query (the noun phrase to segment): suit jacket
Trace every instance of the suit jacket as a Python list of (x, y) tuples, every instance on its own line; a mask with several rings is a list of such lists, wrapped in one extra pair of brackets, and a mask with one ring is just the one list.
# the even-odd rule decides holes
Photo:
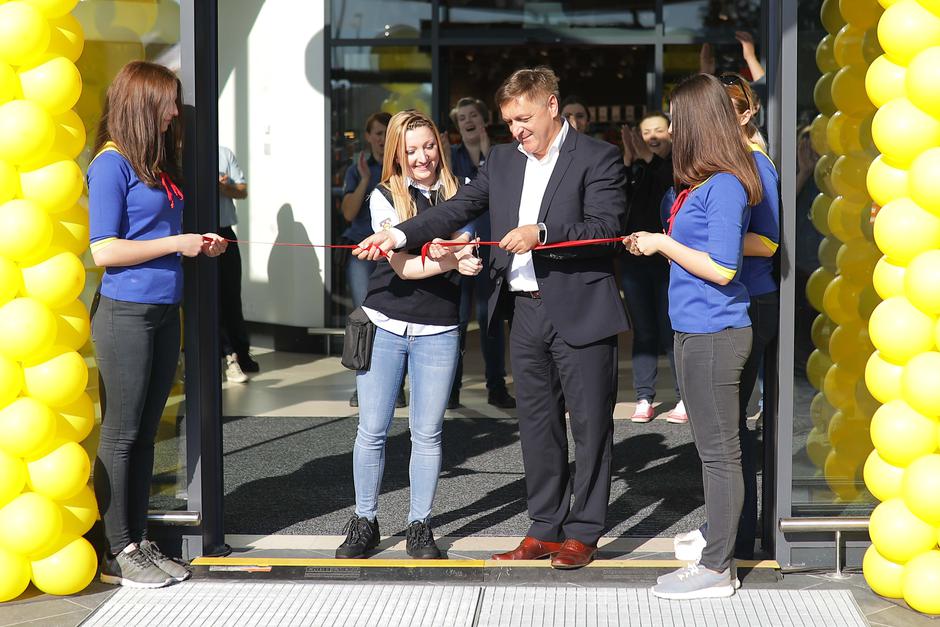
[[(571, 240), (617, 237), (623, 233), (625, 218), (625, 172), (620, 154), (615, 146), (569, 129), (541, 202), (538, 220), (547, 226), (547, 243)], [(532, 256), (535, 273), (547, 314), (563, 340), (573, 346), (583, 346), (628, 330), (629, 324), (613, 273), (613, 256), (623, 246), (619, 243), (534, 251)], [(517, 225), (527, 157), (518, 150), (518, 142), (494, 146), (475, 179), (462, 187), (451, 199), (397, 226), (407, 237), (407, 247), (411, 248), (453, 232), (488, 210), (493, 240), (499, 241)], [(490, 321), (502, 318), (495, 315), (497, 309), (510, 301), (506, 297), (511, 254), (494, 246), (490, 254), (488, 303)]]

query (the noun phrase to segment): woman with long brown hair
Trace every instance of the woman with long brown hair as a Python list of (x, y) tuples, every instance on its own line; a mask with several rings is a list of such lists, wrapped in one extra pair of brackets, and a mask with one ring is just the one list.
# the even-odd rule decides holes
[[(386, 442), (406, 364), (411, 382), (409, 414), (412, 448), (409, 468), (410, 482), (410, 507), (405, 547), (410, 556), (425, 559), (442, 557), (433, 537), (430, 516), (440, 470), (443, 417), (456, 367), (459, 346), (458, 311), (460, 296), (459, 274), (474, 276), (483, 268), (480, 260), (473, 255), (467, 232), (459, 237), (468, 246), (448, 249), (452, 252), (437, 261), (420, 259), (419, 251), (390, 252), (386, 263), (381, 261), (371, 276), (368, 294), (361, 308), (376, 326), (370, 368), (356, 373), (360, 415), (353, 455), (353, 470), (356, 498), (355, 512), (343, 530), (347, 537), (335, 553), (338, 558), (360, 558), (378, 544), (380, 536), (377, 514), (379, 493), (384, 472)], [(369, 197), (373, 228), (377, 232), (389, 229), (423, 211), (434, 211), (434, 205), (455, 195), (459, 183), (442, 157), (440, 134), (431, 120), (420, 112), (410, 110), (394, 114), (387, 128), (382, 180)]]
[(181, 233), (184, 197), (179, 188), (182, 141), (180, 82), (169, 69), (152, 63), (133, 61), (122, 68), (109, 88), (95, 143), (96, 156), (88, 168), (90, 240), (93, 260), (105, 270), (92, 312), (92, 333), (99, 372), (102, 415), (100, 441), (95, 462), (94, 486), (108, 544), (101, 567), (101, 582), (140, 588), (160, 587), (189, 577), (187, 568), (164, 555), (147, 536), (146, 524), (157, 428), (170, 390), (180, 350), (179, 304), (182, 297), (182, 257), (216, 256), (225, 251), (226, 242), (216, 234)]
[(674, 333), (675, 361), (695, 443), (702, 463), (709, 540), (699, 562), (660, 578), (652, 593), (660, 598), (685, 599), (731, 596), (734, 592), (732, 568), (736, 533), (743, 500), (743, 488), (738, 420), (741, 371), (751, 349), (751, 324), (747, 313), (748, 291), (740, 279), (744, 239), (750, 217), (750, 207), (762, 201), (763, 187), (747, 142), (738, 129), (737, 117), (721, 84), (714, 76), (699, 74), (683, 82), (671, 95), (674, 184), (679, 194), (671, 209), (667, 233), (637, 232), (623, 240), (634, 255), (664, 254), (670, 261), (669, 312)]

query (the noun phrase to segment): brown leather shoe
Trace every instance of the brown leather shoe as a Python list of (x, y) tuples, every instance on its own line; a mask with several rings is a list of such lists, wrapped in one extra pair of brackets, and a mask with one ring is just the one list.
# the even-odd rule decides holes
[(496, 554), (492, 556), (492, 560), (535, 560), (551, 556), (558, 552), (562, 547), (562, 543), (543, 541), (532, 537), (526, 536), (514, 550), (508, 552)]
[(560, 550), (553, 557), (551, 561), (551, 567), (558, 569), (576, 569), (587, 565), (593, 561), (597, 548), (596, 546), (588, 546), (579, 541), (572, 539), (567, 539), (562, 545)]

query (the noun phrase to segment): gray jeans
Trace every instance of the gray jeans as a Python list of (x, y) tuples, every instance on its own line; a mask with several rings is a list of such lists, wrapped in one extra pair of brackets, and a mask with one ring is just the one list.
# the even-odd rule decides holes
[(744, 498), (739, 431), (739, 402), (741, 373), (752, 347), (752, 331), (750, 327), (725, 329), (719, 332), (702, 334), (676, 332), (674, 341), (675, 361), (682, 397), (688, 414), (695, 444), (702, 462), (708, 539), (700, 561), (702, 566), (720, 572), (729, 567), (734, 552), (738, 524)]

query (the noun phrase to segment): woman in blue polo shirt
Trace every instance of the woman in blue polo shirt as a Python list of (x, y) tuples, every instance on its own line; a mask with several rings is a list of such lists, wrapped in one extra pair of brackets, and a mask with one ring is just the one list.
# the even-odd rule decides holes
[(181, 234), (184, 197), (179, 188), (182, 126), (176, 119), (181, 108), (181, 86), (175, 75), (165, 67), (145, 62), (130, 62), (118, 74), (110, 86), (95, 145), (96, 156), (87, 171), (91, 252), (97, 266), (106, 268), (92, 313), (92, 332), (100, 378), (102, 422), (94, 473), (95, 492), (108, 544), (101, 567), (101, 582), (141, 588), (154, 588), (187, 578), (190, 571), (162, 554), (157, 546), (147, 539), (146, 524), (157, 428), (172, 384), (180, 349), (179, 305), (182, 295), (181, 257), (216, 256), (225, 251), (226, 241), (214, 234)]
[(679, 195), (670, 212), (668, 233), (637, 232), (624, 239), (633, 254), (662, 254), (670, 260), (669, 311), (675, 335), (675, 361), (695, 443), (702, 462), (709, 541), (699, 562), (661, 578), (652, 593), (661, 598), (682, 599), (731, 596), (734, 592), (732, 566), (737, 528), (743, 500), (743, 486), (738, 421), (741, 372), (751, 350), (751, 324), (747, 312), (749, 296), (740, 277), (744, 240), (750, 218), (750, 207), (762, 201), (763, 189), (750, 148), (741, 133), (730, 101), (717, 77), (701, 74), (684, 81), (671, 96), (674, 180)]

